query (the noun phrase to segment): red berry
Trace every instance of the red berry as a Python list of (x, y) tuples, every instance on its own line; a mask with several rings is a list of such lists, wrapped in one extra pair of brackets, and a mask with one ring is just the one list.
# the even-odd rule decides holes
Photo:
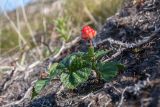
[(94, 38), (96, 35), (96, 31), (89, 26), (84, 26), (82, 29), (82, 39), (86, 40), (90, 40)]

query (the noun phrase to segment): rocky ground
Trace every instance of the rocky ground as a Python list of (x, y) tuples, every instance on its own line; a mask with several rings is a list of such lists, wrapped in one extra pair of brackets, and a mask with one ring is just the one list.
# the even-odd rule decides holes
[(114, 106), (123, 107), (160, 107), (160, 0), (144, 0), (145, 2), (140, 5), (134, 5), (130, 0), (126, 0), (126, 1), (122, 9), (114, 16), (108, 18), (102, 29), (98, 33), (95, 42), (96, 49), (108, 49), (113, 51), (111, 55), (107, 56), (104, 56), (103, 61), (110, 61), (115, 60), (123, 63), (126, 67), (125, 71), (121, 72), (118, 76), (111, 81), (107, 82), (102, 81), (98, 84), (96, 83), (94, 78), (90, 78), (87, 83), (83, 84), (75, 90), (71, 91), (62, 88), (60, 81), (54, 81), (47, 86), (36, 99), (30, 100), (31, 91), (35, 81), (39, 76), (40, 72), (45, 71), (49, 63), (58, 61), (68, 54), (78, 50), (83, 51), (85, 50), (84, 42), (78, 38), (71, 42), (67, 44), (65, 48), (62, 52), (58, 57), (51, 57), (47, 59), (43, 62), (35, 62), (28, 67), (24, 69), (23, 67), (17, 67), (17, 65), (12, 62), (12, 68), (7, 68), (11, 71), (1, 76), (0, 89), (0, 106), (9, 107), (51, 107), (58, 107), (56, 106), (65, 107), (110, 107)]

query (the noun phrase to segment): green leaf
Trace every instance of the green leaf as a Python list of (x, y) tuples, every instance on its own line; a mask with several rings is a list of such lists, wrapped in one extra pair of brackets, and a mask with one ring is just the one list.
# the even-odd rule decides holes
[(38, 80), (35, 84), (34, 88), (36, 93), (39, 94), (42, 89), (49, 83), (49, 80), (47, 79), (43, 80)]
[(64, 86), (70, 89), (74, 89), (80, 84), (86, 81), (88, 78), (91, 72), (91, 69), (85, 68), (81, 68), (83, 69), (74, 72), (70, 72), (64, 73), (61, 74), (61, 78), (60, 78), (62, 83), (63, 83)]
[(68, 56), (61, 61), (60, 64), (65, 66), (63, 67), (66, 68), (70, 70), (70, 71), (74, 70), (73, 71), (77, 69), (79, 69), (83, 67), (87, 66), (87, 64), (85, 60), (83, 58), (84, 53), (82, 52), (77, 52), (79, 53), (70, 54), (72, 55)]
[(57, 69), (58, 63), (54, 63), (54, 65), (53, 63), (49, 69), (49, 73), (50, 77), (53, 77), (54, 78), (57, 74), (58, 73), (56, 67)]
[(89, 68), (82, 68), (82, 69), (75, 72), (73, 72), (74, 77), (77, 78), (77, 79), (79, 83), (79, 84), (83, 82), (87, 81), (87, 80), (90, 75), (92, 70)]
[(99, 50), (101, 51), (96, 51), (95, 54), (96, 60), (98, 60), (108, 53), (110, 51), (106, 50)]
[(106, 62), (108, 63), (103, 63), (99, 66), (99, 70), (101, 75), (103, 79), (107, 81), (110, 80), (116, 76), (118, 72), (118, 68), (116, 64), (111, 62)]
[(118, 68), (118, 71), (122, 71), (126, 68), (125, 67), (123, 64), (119, 63), (116, 64)]
[(64, 66), (62, 67), (61, 68), (62, 72), (63, 71), (60, 77), (61, 81), (65, 87), (70, 88), (68, 89), (73, 89), (77, 87), (80, 84), (87, 80), (91, 72), (91, 70), (92, 69), (86, 68), (90, 66), (89, 61), (86, 61), (86, 54), (82, 52), (77, 52), (79, 53), (75, 53), (68, 56), (61, 61), (59, 65), (63, 66), (62, 65)]
[(75, 79), (72, 73), (68, 74), (70, 73), (62, 73), (61, 75), (61, 79), (60, 77), (62, 83), (63, 83), (64, 86), (70, 89), (74, 89), (75, 88), (79, 85), (76, 79), (76, 77)]
[(60, 63), (66, 67), (67, 68), (71, 65), (73, 61), (76, 57), (76, 55), (74, 54), (72, 54), (68, 56), (63, 59)]
[(122, 71), (125, 70), (125, 66), (119, 62), (111, 62), (116, 65), (118, 69), (118, 71)]
[(35, 88), (32, 89), (32, 94), (31, 99), (34, 99), (38, 94), (35, 90)]

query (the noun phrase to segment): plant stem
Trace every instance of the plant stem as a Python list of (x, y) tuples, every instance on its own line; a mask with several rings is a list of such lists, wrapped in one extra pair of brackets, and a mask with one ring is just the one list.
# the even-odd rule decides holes
[(100, 80), (100, 73), (96, 71), (96, 78), (99, 84)]
[(93, 46), (92, 40), (88, 40), (90, 41), (90, 47), (94, 47)]
[[(96, 78), (98, 83), (100, 82), (100, 74), (101, 73), (97, 72), (96, 65), (95, 61), (96, 62), (94, 54), (94, 50), (93, 52), (92, 50), (90, 54), (94, 56), (90, 56), (93, 57), (91, 59), (92, 65), (92, 69), (94, 69), (96, 74)], [(90, 48), (95, 48), (93, 46), (92, 39), (88, 41), (90, 41)]]

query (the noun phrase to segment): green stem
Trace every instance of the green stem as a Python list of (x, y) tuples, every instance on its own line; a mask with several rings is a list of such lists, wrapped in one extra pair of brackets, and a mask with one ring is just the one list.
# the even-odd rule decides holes
[(101, 73), (97, 72), (96, 65), (96, 61), (94, 53), (94, 49), (93, 44), (91, 39), (90, 41), (90, 45), (89, 52), (90, 60), (92, 63), (92, 69), (95, 70), (96, 76), (96, 78), (99, 84), (100, 81), (100, 74)]

